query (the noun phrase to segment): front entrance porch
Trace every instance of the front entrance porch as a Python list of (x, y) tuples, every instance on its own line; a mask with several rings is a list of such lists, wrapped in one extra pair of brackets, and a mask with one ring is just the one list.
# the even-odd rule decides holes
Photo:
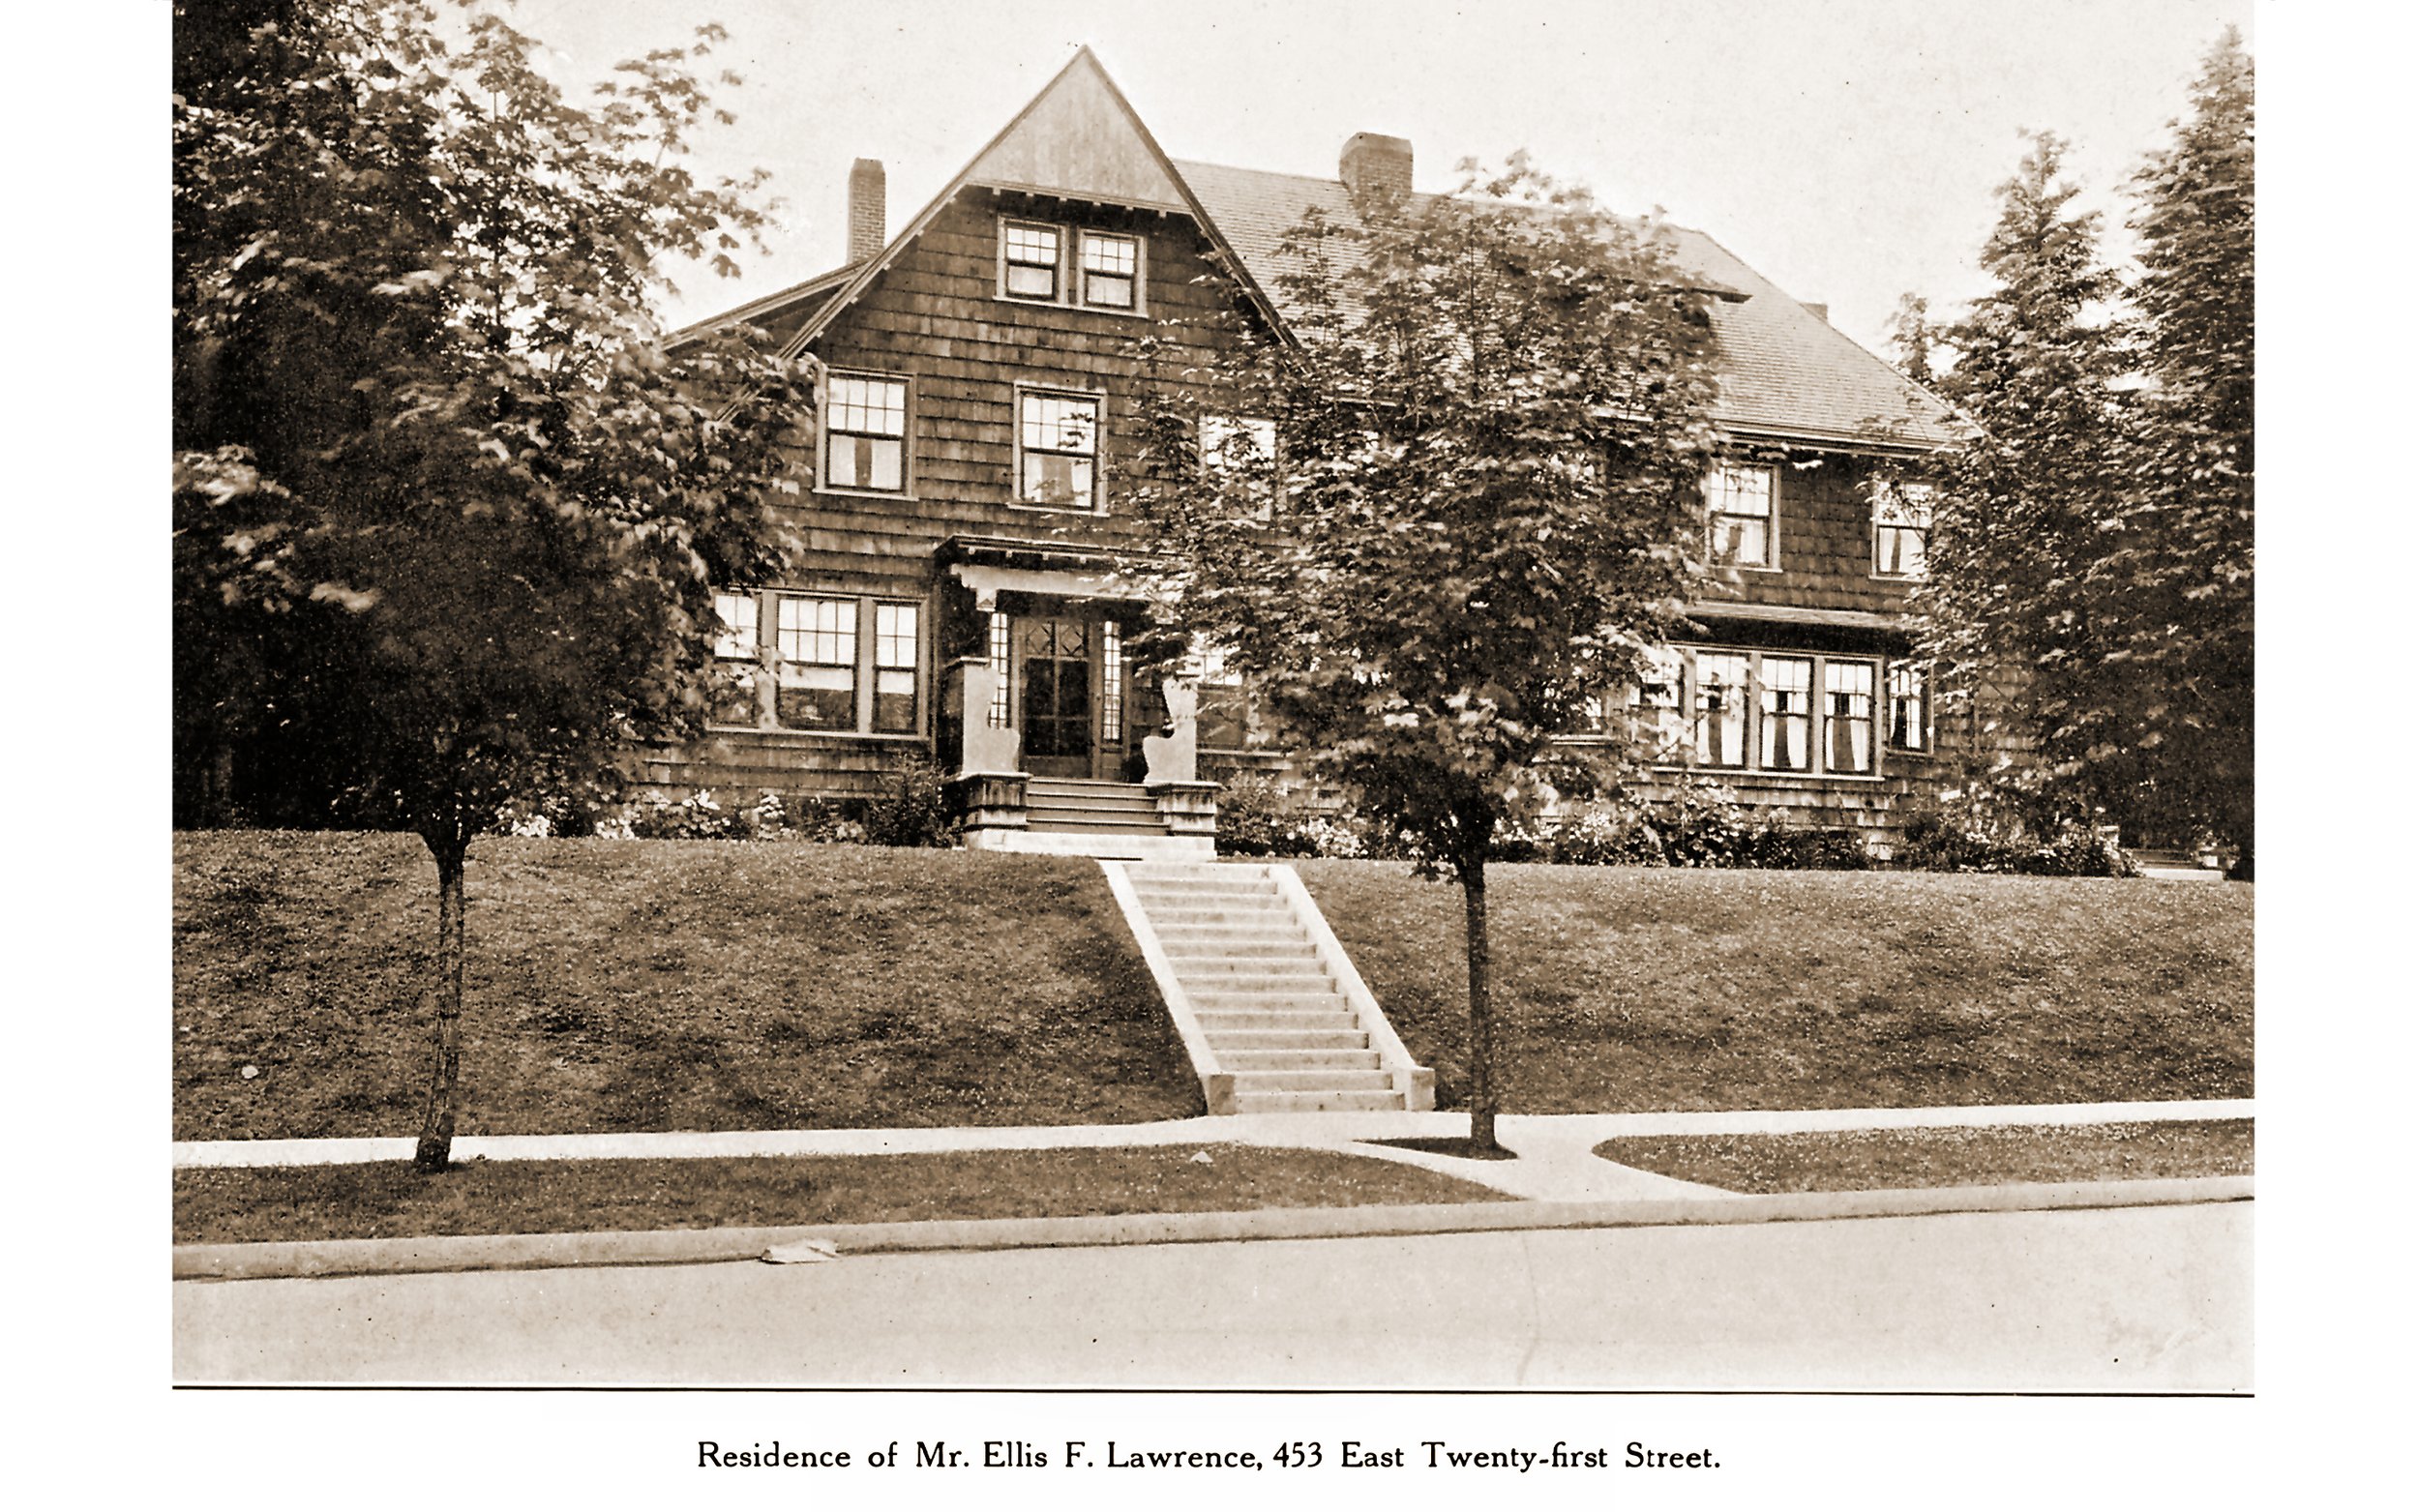
[(1194, 759), (1194, 688), (1188, 678), (1152, 685), (1134, 676), (1126, 651), (1126, 634), (1141, 618), (1142, 606), (1111, 558), (1030, 543), (959, 540), (952, 541), (946, 572), (964, 588), (943, 609), (963, 629), (954, 638), (961, 652), (942, 668), (941, 755), (954, 766), (970, 846), (1128, 858), (1210, 857), (1214, 851), (1214, 785), (1199, 782)]

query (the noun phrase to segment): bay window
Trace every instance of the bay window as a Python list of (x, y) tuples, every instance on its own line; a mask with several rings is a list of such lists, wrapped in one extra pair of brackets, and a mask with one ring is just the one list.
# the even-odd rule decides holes
[[(917, 734), (922, 730), (924, 674), (920, 606), (912, 603), (836, 594), (717, 590), (715, 602), (719, 625), (713, 640), (717, 663), (729, 671), (732, 689), (716, 702), (708, 719), (715, 725), (844, 733)], [(769, 698), (756, 686), (769, 681)], [(768, 645), (759, 627), (771, 631)]]

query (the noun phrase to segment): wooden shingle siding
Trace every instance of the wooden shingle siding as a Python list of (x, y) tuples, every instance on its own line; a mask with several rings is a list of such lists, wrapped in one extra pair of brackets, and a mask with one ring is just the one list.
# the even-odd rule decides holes
[(1707, 583), (1702, 596), (1708, 603), (1730, 600), (1776, 607), (1894, 614), (1904, 611), (1908, 584), (1904, 580), (1874, 577), (1870, 499), (1866, 488), (1876, 467), (1889, 465), (1845, 453), (1796, 453), (1775, 465), (1778, 571), (1740, 571), (1736, 582), (1723, 582), (1718, 574)]

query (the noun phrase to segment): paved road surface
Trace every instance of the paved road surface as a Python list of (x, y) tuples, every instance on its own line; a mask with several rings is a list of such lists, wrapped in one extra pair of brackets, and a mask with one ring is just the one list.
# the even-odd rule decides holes
[(807, 1265), (730, 1264), (175, 1284), (175, 1373), (180, 1380), (1437, 1386), (2240, 1391), (2252, 1383), (2252, 1204), (2238, 1202), (2156, 1208), (1951, 1215), (1827, 1222), (861, 1257)]

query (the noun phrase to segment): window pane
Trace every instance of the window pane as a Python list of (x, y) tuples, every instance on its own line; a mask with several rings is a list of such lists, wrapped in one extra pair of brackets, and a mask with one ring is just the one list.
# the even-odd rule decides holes
[(876, 667), (883, 668), (906, 668), (911, 670), (916, 667), (917, 625), (918, 609), (915, 605), (882, 604), (876, 608)]
[(1085, 302), (1091, 306), (1116, 309), (1131, 309), (1134, 303), (1133, 281), (1129, 278), (1109, 276), (1087, 272), (1085, 280)]
[(1765, 657), (1761, 664), (1762, 700), (1762, 766), (1776, 770), (1806, 770), (1810, 764), (1809, 733), (1812, 663), (1802, 659)]
[(907, 385), (905, 381), (835, 374), (829, 382), (830, 424), (833, 429), (852, 432), (903, 436)]
[(883, 491), (900, 491), (904, 478), (904, 442), (880, 437), (833, 434), (827, 441), (827, 485), (836, 488), (851, 488)]
[(1698, 655), (1694, 712), (1696, 755), (1699, 764), (1743, 768), (1747, 763), (1747, 659), (1744, 655), (1704, 653)]
[(1136, 243), (1130, 238), (1093, 233), (1086, 233), (1083, 244), (1084, 266), (1090, 271), (1131, 278), (1136, 266)]
[(877, 670), (875, 681), (874, 713), (874, 729), (886, 732), (913, 733), (917, 726), (916, 695), (916, 674), (912, 669), (893, 670)]
[(1007, 270), (1006, 288), (1011, 295), (1040, 298), (1055, 298), (1057, 279), (1055, 268), (1040, 268), (1011, 264)]

